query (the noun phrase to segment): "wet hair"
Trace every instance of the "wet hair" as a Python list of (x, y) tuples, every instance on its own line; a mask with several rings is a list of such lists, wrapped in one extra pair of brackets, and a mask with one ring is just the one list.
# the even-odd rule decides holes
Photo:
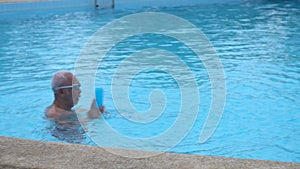
[(68, 75), (74, 75), (70, 72), (65, 70), (62, 70), (57, 72), (53, 75), (52, 80), (51, 87), (54, 92), (54, 88), (60, 87), (65, 85), (65, 83), (69, 80), (67, 76)]

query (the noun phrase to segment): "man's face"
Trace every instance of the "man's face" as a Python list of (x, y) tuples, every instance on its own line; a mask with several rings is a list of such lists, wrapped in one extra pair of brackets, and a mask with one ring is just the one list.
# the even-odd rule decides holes
[(67, 78), (68, 80), (65, 85), (68, 86), (73, 86), (72, 88), (68, 88), (64, 89), (64, 98), (67, 104), (72, 107), (78, 103), (81, 91), (80, 88), (80, 83), (76, 77), (72, 75), (69, 75)]
[(75, 87), (72, 88), (72, 96), (73, 102), (74, 104), (72, 105), (76, 105), (78, 103), (81, 91), (80, 88), (80, 82), (78, 80), (74, 75), (73, 77), (73, 84), (71, 84)]

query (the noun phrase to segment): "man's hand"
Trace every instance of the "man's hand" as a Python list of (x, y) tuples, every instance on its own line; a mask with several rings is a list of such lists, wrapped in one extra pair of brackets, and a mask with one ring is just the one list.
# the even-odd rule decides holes
[(92, 119), (101, 117), (102, 113), (105, 111), (105, 107), (104, 106), (100, 106), (98, 109), (96, 106), (96, 99), (93, 99), (90, 109), (87, 114), (88, 116), (88, 118)]

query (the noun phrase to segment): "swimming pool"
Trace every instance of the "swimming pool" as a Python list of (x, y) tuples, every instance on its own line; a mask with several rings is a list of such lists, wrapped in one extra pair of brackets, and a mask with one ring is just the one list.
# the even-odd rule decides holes
[[(46, 141), (67, 142), (91, 145), (96, 145), (80, 128), (70, 129), (60, 128), (43, 118), (44, 109), (52, 102), (53, 98), (50, 88), (50, 79), (54, 72), (63, 69), (74, 70), (74, 65), (81, 49), (90, 37), (101, 27), (109, 22), (126, 15), (144, 11), (161, 12), (172, 14), (187, 20), (199, 27), (206, 35), (214, 46), (222, 62), (225, 71), (227, 92), (226, 99), (226, 104), (222, 118), (215, 132), (207, 142), (199, 145), (199, 136), (208, 112), (211, 100), (210, 83), (207, 73), (198, 58), (181, 43), (171, 38), (153, 34), (132, 37), (114, 47), (107, 56), (105, 64), (98, 69), (96, 85), (104, 88), (106, 94), (104, 103), (111, 114), (103, 119), (121, 133), (129, 137), (145, 138), (157, 135), (172, 125), (177, 116), (179, 92), (175, 81), (166, 73), (158, 71), (141, 72), (132, 82), (130, 88), (130, 98), (134, 106), (141, 111), (147, 110), (149, 106), (148, 95), (154, 89), (159, 89), (164, 92), (169, 103), (161, 117), (148, 124), (141, 124), (131, 123), (124, 119), (117, 112), (110, 93), (110, 79), (111, 74), (125, 57), (138, 50), (155, 47), (171, 51), (185, 61), (196, 77), (200, 95), (200, 110), (196, 121), (191, 130), (181, 142), (169, 151), (179, 153), (208, 155), (268, 160), (300, 162), (300, 102), (300, 55), (300, 24), (300, 5), (298, 1), (286, 2), (255, 1), (250, 3), (218, 4), (200, 4), (196, 6), (168, 7), (162, 7), (126, 10), (76, 10), (55, 14), (48, 12), (29, 18), (0, 20), (0, 29), (2, 34), (0, 40), (0, 106), (0, 136), (7, 136)], [(97, 132), (92, 125), (102, 120), (95, 120), (89, 124), (89, 135), (97, 137)], [(153, 148), (153, 145), (144, 145), (151, 147), (146, 150)], [(204, 71), (197, 71), (202, 67)]]

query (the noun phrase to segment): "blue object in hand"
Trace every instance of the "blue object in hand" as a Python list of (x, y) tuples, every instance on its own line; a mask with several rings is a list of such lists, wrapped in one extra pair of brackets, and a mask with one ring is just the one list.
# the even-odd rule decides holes
[(99, 107), (103, 106), (103, 89), (101, 88), (95, 88), (95, 92), (97, 105)]

